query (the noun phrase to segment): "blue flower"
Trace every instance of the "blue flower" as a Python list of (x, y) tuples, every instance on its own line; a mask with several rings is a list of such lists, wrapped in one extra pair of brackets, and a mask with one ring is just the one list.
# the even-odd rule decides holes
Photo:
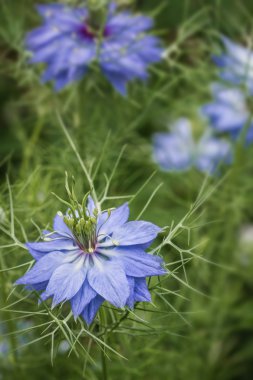
[(145, 252), (162, 229), (151, 223), (143, 221), (128, 221), (129, 213), (129, 208), (127, 204), (113, 210), (99, 212), (90, 196), (84, 212), (82, 207), (78, 208), (78, 213), (68, 212), (66, 216), (58, 213), (54, 220), (54, 232), (44, 231), (44, 242), (35, 242), (26, 244), (29, 251), (36, 261), (32, 269), (15, 283), (24, 284), (37, 291), (44, 291), (41, 295), (42, 301), (53, 297), (52, 308), (61, 302), (70, 301), (74, 317), (81, 315), (88, 324), (92, 322), (99, 308), (105, 300), (109, 302), (116, 307), (122, 308), (126, 306), (133, 309), (135, 302), (143, 301), (150, 302), (151, 298), (146, 282), (146, 277), (162, 275), (166, 273), (161, 257), (151, 255)]
[(233, 42), (227, 37), (223, 36), (222, 39), (226, 52), (218, 56), (214, 56), (213, 58), (215, 62), (221, 69), (221, 78), (232, 83), (237, 85), (242, 83), (253, 95), (253, 51), (241, 45), (237, 44)]
[(215, 172), (221, 161), (228, 163), (231, 161), (231, 151), (229, 143), (227, 141), (213, 137), (208, 133), (204, 134), (202, 138), (197, 142), (193, 141), (191, 124), (188, 119), (180, 118), (172, 125), (171, 132), (155, 134), (153, 140), (153, 154), (155, 162), (165, 171), (185, 171), (194, 166), (201, 171), (211, 174)]
[(86, 74), (89, 67), (96, 62), (105, 76), (118, 92), (125, 96), (127, 82), (136, 78), (144, 80), (148, 78), (147, 69), (150, 64), (161, 60), (162, 54), (159, 39), (146, 33), (153, 25), (152, 19), (139, 15), (133, 15), (127, 11), (116, 13), (116, 7), (113, 3), (109, 5), (105, 24), (94, 28), (88, 9), (84, 7), (73, 8), (60, 4), (40, 5), (37, 8), (44, 21), (43, 25), (29, 33), (26, 40), (26, 47), (33, 53), (30, 63), (47, 63), (47, 68), (42, 77), (42, 82), (55, 81), (55, 90), (58, 91), (73, 81), (79, 80)]
[(223, 133), (229, 133), (234, 138), (238, 138), (245, 128), (246, 135), (246, 142), (249, 143), (253, 141), (253, 128), (252, 117), (247, 105), (247, 98), (244, 92), (239, 89), (241, 88), (229, 88), (215, 82), (211, 87), (214, 101), (203, 106), (201, 110), (202, 114), (209, 119), (210, 125), (216, 132)]

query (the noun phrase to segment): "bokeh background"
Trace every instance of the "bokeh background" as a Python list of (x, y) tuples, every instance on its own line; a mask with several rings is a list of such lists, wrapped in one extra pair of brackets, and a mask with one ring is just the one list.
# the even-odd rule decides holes
[[(101, 370), (99, 347), (84, 336), (82, 342), (84, 348), (89, 350), (94, 361), (88, 360), (86, 351), (71, 352), (62, 332), (56, 334), (54, 348), (52, 353), (51, 336), (46, 337), (47, 314), (40, 312), (35, 296), (13, 286), (14, 281), (28, 268), (22, 264), (29, 262), (31, 256), (13, 241), (13, 225), (18, 241), (38, 239), (38, 230), (47, 226), (61, 206), (51, 192), (64, 196), (64, 171), (74, 175), (79, 195), (87, 192), (87, 186), (83, 173), (56, 116), (59, 112), (85, 163), (90, 168), (101, 159), (101, 166), (94, 180), (99, 193), (105, 186), (104, 172), (109, 176), (117, 160), (121, 158), (110, 186), (110, 195), (115, 196), (132, 195), (141, 190), (131, 204), (131, 218), (136, 217), (150, 199), (152, 199), (142, 217), (161, 226), (177, 225), (195, 203), (194, 211), (186, 221), (186, 227), (173, 237), (173, 243), (181, 248), (180, 252), (172, 246), (164, 248), (163, 255), (175, 275), (167, 280), (163, 303), (158, 298), (155, 311), (146, 313), (138, 311), (147, 322), (127, 321), (110, 338), (110, 345), (128, 360), (111, 353), (108, 365), (109, 379), (151, 379), (184, 379), (249, 380), (253, 374), (253, 179), (253, 146), (240, 150), (233, 164), (217, 178), (209, 178), (193, 169), (185, 173), (162, 173), (152, 159), (152, 136), (154, 132), (166, 131), (171, 122), (181, 116), (191, 118), (196, 135), (207, 127), (199, 115), (199, 107), (210, 100), (210, 83), (217, 79), (217, 69), (211, 59), (213, 53), (222, 50), (219, 38), (221, 33), (240, 43), (253, 39), (253, 2), (249, 0), (155, 0), (131, 1), (131, 8), (155, 17), (155, 34), (160, 36), (168, 53), (163, 62), (150, 68), (150, 80), (146, 83), (135, 82), (129, 85), (127, 98), (120, 97), (99, 75), (91, 75), (58, 94), (54, 93), (50, 84), (45, 86), (40, 83), (40, 68), (28, 65), (23, 43), (25, 33), (39, 23), (34, 0), (0, 0), (0, 41), (1, 67), (0, 90), (1, 119), (0, 124), (0, 172), (1, 178), (0, 201), (1, 234), (0, 269), (0, 380), (33, 379), (99, 379)], [(150, 198), (161, 182), (163, 186)], [(71, 1), (65, 3), (76, 4), (82, 1)], [(196, 208), (196, 199), (201, 199)], [(14, 214), (13, 224), (9, 222)]]

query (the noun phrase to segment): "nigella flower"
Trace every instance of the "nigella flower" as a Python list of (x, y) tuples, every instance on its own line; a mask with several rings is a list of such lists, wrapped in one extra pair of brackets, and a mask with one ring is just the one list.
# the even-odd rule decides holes
[(99, 212), (90, 196), (86, 207), (79, 205), (77, 210), (69, 210), (66, 216), (58, 213), (54, 220), (54, 232), (45, 231), (43, 242), (27, 243), (27, 248), (36, 261), (35, 265), (23, 277), (18, 280), (16, 284), (24, 284), (31, 288), (42, 292), (41, 299), (53, 298), (52, 306), (70, 300), (73, 313), (75, 317), (81, 315), (89, 325), (92, 322), (99, 308), (105, 300), (109, 302), (116, 307), (122, 308), (126, 306), (133, 309), (135, 302), (143, 301), (150, 302), (151, 298), (146, 283), (146, 277), (166, 274), (161, 257), (151, 255), (145, 252), (162, 229), (151, 223), (143, 221), (128, 221), (129, 213), (129, 208), (127, 204), (113, 210)]
[(252, 117), (249, 106), (250, 104), (250, 100), (240, 88), (230, 88), (220, 84), (214, 83), (211, 88), (214, 99), (211, 103), (204, 105), (201, 110), (202, 114), (209, 119), (210, 125), (216, 132), (223, 133), (228, 133), (235, 139), (245, 131), (246, 142), (249, 143), (253, 141), (253, 124)]
[(140, 15), (134, 15), (126, 11), (117, 13), (116, 5), (113, 3), (109, 5), (106, 21), (100, 25), (94, 22), (88, 9), (84, 7), (70, 7), (60, 4), (39, 5), (37, 8), (44, 21), (42, 26), (34, 30), (27, 36), (26, 43), (27, 49), (33, 53), (30, 63), (47, 63), (47, 68), (42, 77), (42, 81), (45, 82), (53, 80), (57, 91), (74, 81), (79, 80), (86, 74), (89, 67), (96, 62), (104, 75), (117, 91), (124, 95), (126, 94), (126, 85), (128, 81), (137, 78), (144, 80), (148, 78), (147, 67), (152, 63), (158, 62), (162, 55), (159, 39), (145, 33), (154, 25), (151, 18)]
[(244, 85), (253, 95), (253, 54), (252, 50), (239, 44), (235, 43), (228, 38), (222, 35), (222, 40), (225, 48), (225, 52), (219, 56), (214, 56), (213, 58), (216, 64), (222, 69), (220, 74), (221, 78), (230, 82), (237, 85), (240, 84)]
[(163, 133), (155, 133), (153, 140), (153, 156), (156, 163), (165, 171), (184, 171), (188, 170), (192, 167), (195, 167), (201, 171), (211, 174), (215, 172), (218, 165), (222, 162), (229, 163), (231, 160), (231, 152), (229, 143), (227, 141), (213, 137), (208, 133), (204, 134), (198, 142), (195, 142), (192, 135), (192, 127), (190, 121), (184, 118), (180, 118), (172, 125), (171, 132)]

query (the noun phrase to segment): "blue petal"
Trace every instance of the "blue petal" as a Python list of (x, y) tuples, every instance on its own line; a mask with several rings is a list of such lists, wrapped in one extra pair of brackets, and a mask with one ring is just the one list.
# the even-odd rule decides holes
[(47, 297), (53, 296), (53, 300), (52, 307), (64, 301), (69, 300), (74, 297), (81, 287), (82, 286), (86, 276), (86, 270), (83, 265), (83, 260), (81, 259), (76, 262), (62, 265), (54, 271), (50, 279), (47, 287), (45, 292)]
[(144, 278), (135, 278), (135, 285), (134, 289), (135, 301), (138, 302), (151, 302), (151, 296), (146, 283), (146, 279)]
[(113, 73), (109, 72), (106, 68), (102, 68), (103, 72), (105, 76), (111, 84), (115, 89), (118, 92), (123, 96), (126, 96), (127, 94), (127, 89), (126, 84), (127, 86), (127, 80), (125, 76), (121, 74)]
[(94, 290), (105, 299), (117, 307), (124, 307), (127, 299), (129, 295), (129, 287), (127, 279), (124, 271), (122, 267), (118, 262), (112, 261), (101, 260), (94, 257), (94, 266), (89, 269), (87, 278), (88, 278), (89, 283)]
[(129, 283), (130, 291), (130, 295), (127, 301), (127, 304), (132, 310), (134, 307), (135, 302), (150, 302), (151, 300), (151, 296), (148, 289), (145, 278), (136, 278), (127, 276), (127, 277)]
[(125, 80), (130, 80), (135, 78), (139, 78), (144, 80), (148, 78), (146, 70), (146, 64), (137, 53), (130, 53), (130, 52), (126, 55), (122, 55), (121, 51), (122, 47), (118, 50), (113, 50), (112, 46), (108, 45), (107, 50), (104, 50), (100, 58), (101, 62), (101, 66), (104, 73), (113, 84), (117, 85), (117, 81), (122, 82)]
[(46, 18), (51, 17), (58, 13), (58, 12), (63, 11), (66, 7), (65, 5), (61, 4), (49, 4), (45, 5), (39, 4), (40, 5), (36, 5), (37, 10), (41, 16), (45, 17)]
[(134, 307), (135, 300), (134, 293), (134, 288), (135, 282), (133, 277), (127, 276), (128, 283), (129, 285), (129, 289), (130, 291), (129, 296), (126, 303), (129, 308), (133, 309)]
[(153, 241), (156, 237), (159, 232), (161, 232), (161, 228), (149, 222), (141, 221), (130, 221), (116, 228), (113, 232), (110, 239), (106, 240), (106, 241), (99, 244), (98, 247), (112, 247), (114, 244), (118, 246), (127, 246), (143, 244)]
[[(64, 45), (64, 51), (68, 49), (69, 53), (71, 50), (71, 46), (74, 44), (73, 41), (68, 41), (63, 37), (58, 37), (52, 42), (48, 44), (44, 45), (38, 49), (34, 49), (33, 51), (33, 55), (29, 62), (31, 63), (50, 62), (50, 61), (55, 59), (55, 52), (61, 48), (62, 51), (62, 45)], [(70, 47), (67, 46), (70, 45)]]
[(43, 281), (45, 282), (42, 282), (26, 286), (26, 289), (32, 291), (40, 291), (45, 290), (48, 284), (48, 281)]
[(45, 256), (45, 254), (50, 253), (48, 252), (44, 252), (38, 251), (32, 248), (33, 247), (29, 245), (33, 243), (27, 243), (25, 244), (28, 249), (29, 252), (33, 257), (36, 261), (40, 260), (41, 258)]
[(52, 42), (55, 38), (59, 37), (61, 32), (57, 29), (52, 27), (50, 28), (43, 26), (38, 28), (27, 34), (26, 40), (25, 42), (28, 49), (31, 50), (38, 48), (47, 43), (52, 43)]
[(71, 68), (74, 70), (70, 71), (70, 70), (63, 71), (56, 76), (55, 79), (55, 83), (54, 88), (57, 92), (61, 90), (71, 82), (80, 80), (84, 75), (86, 71), (86, 67), (75, 67)]
[(96, 45), (92, 43), (84, 47), (79, 47), (74, 49), (70, 57), (69, 56), (69, 61), (70, 65), (77, 65), (75, 66), (82, 65), (88, 65), (92, 60), (96, 58)]
[(62, 265), (66, 256), (65, 254), (58, 252), (53, 252), (49, 253), (43, 257), (37, 262), (35, 264), (25, 275), (16, 281), (16, 284), (33, 284), (42, 283), (40, 282), (48, 281), (55, 270), (61, 265)]
[(93, 199), (89, 194), (87, 204), (87, 209), (89, 213), (89, 216), (93, 216), (94, 212), (94, 211), (96, 208), (96, 207), (95, 203)]
[(65, 223), (62, 216), (58, 214), (57, 213), (54, 219), (54, 222), (53, 227), (55, 232), (59, 233), (60, 235), (68, 237), (73, 238), (72, 232), (71, 231)]
[(227, 62), (226, 56), (225, 55), (221, 55), (219, 56), (213, 55), (212, 58), (213, 62), (218, 66), (221, 67), (225, 67)]
[(103, 238), (106, 236), (111, 234), (115, 228), (122, 225), (127, 222), (127, 221), (129, 217), (129, 207), (127, 203), (126, 203), (112, 211), (108, 214), (108, 212), (99, 215), (98, 220), (99, 229), (98, 230), (98, 238)]
[(89, 325), (92, 323), (99, 308), (102, 304), (104, 301), (104, 300), (101, 296), (97, 295), (84, 309), (82, 313), (82, 316), (88, 325)]
[(74, 241), (68, 238), (64, 238), (60, 237), (49, 241), (41, 242), (29, 242), (25, 244), (30, 252), (30, 248), (31, 249), (31, 253), (35, 251), (41, 253), (46, 253), (54, 251), (72, 251), (77, 249), (78, 247)]
[[(137, 246), (138, 247), (117, 247), (112, 250), (113, 258), (120, 261), (125, 271), (128, 276), (138, 277), (142, 277), (163, 275), (167, 273), (165, 269), (162, 267), (163, 263), (163, 259), (158, 256), (151, 255), (145, 252)], [(107, 252), (104, 249), (103, 253)]]
[(237, 44), (233, 42), (228, 38), (224, 36), (222, 36), (222, 40), (227, 50), (227, 53), (234, 59), (239, 62), (241, 63), (239, 64), (245, 65), (246, 70), (246, 66), (250, 64), (252, 59), (252, 51), (249, 49), (241, 45)]
[(151, 18), (144, 16), (133, 16), (128, 12), (122, 12), (118, 14), (117, 14), (110, 18), (110, 19), (107, 24), (109, 28), (112, 33), (117, 35), (120, 37), (125, 34), (132, 38), (137, 37), (140, 33), (145, 31), (149, 29), (153, 26), (153, 21)]
[(77, 22), (83, 21), (87, 16), (88, 15), (87, 10), (85, 7), (72, 8), (67, 6), (63, 4), (45, 4), (41, 5), (37, 5), (36, 7), (38, 11), (38, 12), (44, 19), (47, 25), (51, 25), (53, 21), (59, 25), (64, 25), (64, 24), (72, 22), (72, 23)]
[(91, 287), (88, 282), (87, 278), (86, 278), (81, 288), (71, 300), (71, 303), (73, 314), (76, 317), (80, 315), (83, 311), (86, 306), (91, 302), (91, 300), (95, 298), (97, 294)]

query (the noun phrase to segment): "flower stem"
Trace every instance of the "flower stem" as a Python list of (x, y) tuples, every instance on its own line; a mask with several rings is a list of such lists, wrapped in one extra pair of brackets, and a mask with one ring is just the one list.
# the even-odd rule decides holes
[[(101, 376), (101, 380), (108, 380), (107, 362), (106, 351), (105, 351), (106, 349), (104, 345), (102, 348), (101, 346), (101, 365), (102, 369)], [(107, 316), (105, 310), (102, 308), (101, 307), (99, 317), (100, 315), (100, 328), (101, 330), (105, 328), (107, 323)], [(106, 334), (104, 334), (103, 339), (104, 343), (106, 343)]]
[(27, 176), (28, 167), (30, 160), (33, 155), (36, 144), (39, 138), (43, 127), (43, 123), (39, 122), (38, 122), (34, 129), (31, 137), (27, 143), (26, 146), (24, 153), (24, 158), (20, 169), (21, 177), (26, 176)]
[(108, 380), (107, 365), (107, 359), (105, 353), (105, 348), (102, 348), (101, 351), (101, 358), (102, 370), (102, 374), (101, 379), (104, 380)]
[(99, 207), (97, 196), (96, 192), (95, 191), (93, 181), (90, 174), (83, 161), (66, 127), (59, 113), (60, 112), (56, 112), (56, 115), (60, 125), (70, 145), (76, 156), (85, 175), (90, 188), (91, 194), (97, 207)]

